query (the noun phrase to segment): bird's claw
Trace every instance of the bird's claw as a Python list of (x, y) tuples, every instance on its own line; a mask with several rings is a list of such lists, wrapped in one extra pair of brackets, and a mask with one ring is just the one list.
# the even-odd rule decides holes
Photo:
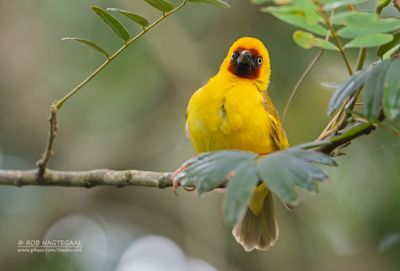
[[(187, 167), (182, 166), (175, 171), (173, 175), (173, 184), (172, 188), (175, 195), (177, 195), (177, 190), (181, 185), (180, 180), (177, 178), (179, 174), (183, 172), (186, 168)], [(194, 191), (196, 188), (193, 186), (188, 187), (190, 186), (185, 187), (184, 185), (183, 189), (190, 192)]]
[(190, 192), (194, 191), (196, 188), (195, 186), (187, 186), (182, 188), (185, 189), (183, 190)]

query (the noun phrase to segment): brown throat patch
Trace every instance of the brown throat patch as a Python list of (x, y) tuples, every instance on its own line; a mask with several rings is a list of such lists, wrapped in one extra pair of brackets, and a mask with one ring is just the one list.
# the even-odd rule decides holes
[(250, 65), (248, 64), (244, 64), (238, 63), (233, 59), (231, 59), (228, 67), (228, 71), (237, 76), (242, 78), (251, 79), (256, 79), (258, 78), (260, 74), (261, 67), (262, 66), (257, 63), (257, 59), (260, 55), (257, 49), (249, 49), (242, 47), (238, 47), (234, 52), (238, 54), (244, 50), (246, 50), (250, 52), (252, 56), (252, 60)]

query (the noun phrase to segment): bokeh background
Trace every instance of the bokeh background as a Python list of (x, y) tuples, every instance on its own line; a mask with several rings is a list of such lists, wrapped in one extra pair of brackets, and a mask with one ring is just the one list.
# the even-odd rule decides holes
[[(199, 271), (222, 270), (400, 270), (400, 138), (385, 131), (378, 131), (353, 143), (346, 150), (347, 155), (339, 157), (339, 168), (328, 169), (333, 182), (321, 186), (321, 192), (315, 196), (305, 195), (300, 205), (291, 213), (276, 202), (281, 235), (278, 243), (268, 252), (245, 253), (235, 241), (223, 223), (221, 207), (224, 195), (214, 192), (200, 198), (194, 193), (180, 191), (177, 198), (170, 189), (163, 190), (137, 187), (80, 189), (75, 188), (25, 187), (0, 187), (0, 270), (182, 270)], [(190, 4), (146, 34), (67, 103), (59, 113), (60, 129), (50, 167), (61, 170), (85, 170), (98, 168), (172, 171), (194, 154), (190, 141), (184, 135), (185, 111), (189, 96), (216, 72), (231, 43), (240, 36), (248, 35), (260, 38), (269, 48), (272, 66), (270, 93), (281, 113), (295, 82), (317, 50), (302, 50), (291, 39), (293, 28), (264, 13), (248, 1), (230, 0), (231, 10), (202, 4)], [(64, 36), (78, 36), (95, 40), (111, 51), (119, 47), (121, 43), (90, 9), (91, 5), (122, 8), (142, 14), (153, 21), (160, 14), (142, 1), (115, 1), (21, 0), (0, 2), (0, 169), (32, 169), (44, 148), (48, 127), (47, 119), (50, 103), (65, 94), (103, 61), (102, 55), (77, 43), (60, 41)], [(301, 143), (316, 138), (327, 122), (326, 107), (332, 91), (321, 86), (321, 82), (337, 82), (346, 78), (346, 69), (336, 53), (325, 53), (298, 93), (289, 111), (285, 125), (291, 144)], [(69, 254), (17, 253), (17, 241), (39, 239), (79, 239), (83, 244), (83, 252)], [(139, 32), (139, 27), (122, 18), (132, 33)], [(362, 8), (370, 9), (373, 3), (368, 2)], [(395, 9), (389, 8), (384, 12), (396, 14)], [(354, 64), (355, 51), (349, 53)], [(375, 51), (371, 51), (369, 62), (373, 60)]]

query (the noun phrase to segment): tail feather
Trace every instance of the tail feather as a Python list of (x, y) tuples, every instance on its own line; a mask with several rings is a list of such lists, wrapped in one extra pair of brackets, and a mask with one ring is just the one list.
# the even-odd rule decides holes
[(268, 250), (270, 246), (273, 246), (278, 238), (279, 234), (279, 230), (277, 222), (275, 218), (274, 211), (273, 201), (271, 192), (269, 191), (264, 200), (263, 209), (260, 214), (256, 215), (248, 208), (242, 220), (237, 224), (235, 226), (232, 232), (237, 242), (241, 244), (248, 253), (254, 249), (263, 250)]

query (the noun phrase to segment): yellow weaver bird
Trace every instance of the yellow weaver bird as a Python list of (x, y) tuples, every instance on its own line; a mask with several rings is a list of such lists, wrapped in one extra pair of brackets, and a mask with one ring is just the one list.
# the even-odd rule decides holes
[[(277, 150), (286, 148), (288, 144), (286, 135), (280, 121), (279, 116), (268, 94), (268, 88), (270, 77), (270, 61), (268, 51), (261, 41), (255, 38), (243, 37), (234, 42), (223, 62), (218, 73), (213, 77), (202, 87), (193, 94), (188, 104), (186, 125), (189, 136), (197, 153), (221, 150), (241, 150), (255, 152), (261, 154), (267, 154)], [(238, 242), (248, 251), (255, 249), (266, 250), (276, 242), (279, 234), (278, 225), (274, 216), (273, 201), (271, 193), (265, 184), (260, 184), (254, 191), (245, 214), (241, 220), (233, 229), (233, 234)]]

